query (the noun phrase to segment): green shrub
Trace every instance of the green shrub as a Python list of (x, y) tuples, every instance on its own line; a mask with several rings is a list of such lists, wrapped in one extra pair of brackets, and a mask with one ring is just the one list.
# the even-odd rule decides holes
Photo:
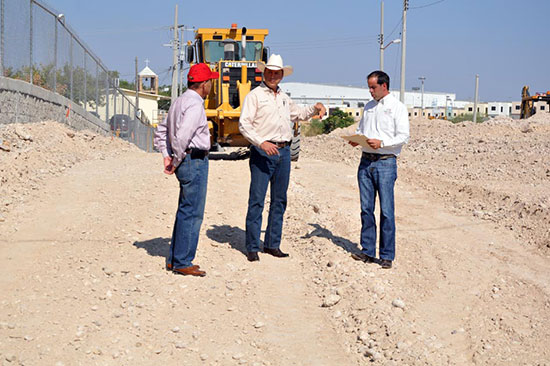
[(305, 136), (314, 136), (319, 135), (324, 133), (324, 129), (323, 122), (317, 118), (313, 118), (310, 123), (302, 125), (302, 134)]
[[(456, 123), (467, 121), (473, 121), (473, 114), (464, 114), (466, 115), (457, 116), (453, 118), (450, 118), (449, 121)], [(483, 115), (479, 114), (478, 114), (476, 118), (478, 123), (480, 122), (484, 122), (486, 119)]]
[(331, 115), (327, 118), (323, 120), (320, 120), (316, 118), (312, 119), (310, 123), (302, 125), (302, 131), (301, 133), (305, 136), (314, 136), (322, 134), (327, 134), (338, 128), (344, 128), (349, 126), (355, 123), (354, 119), (346, 113), (341, 110), (337, 108), (331, 111)]

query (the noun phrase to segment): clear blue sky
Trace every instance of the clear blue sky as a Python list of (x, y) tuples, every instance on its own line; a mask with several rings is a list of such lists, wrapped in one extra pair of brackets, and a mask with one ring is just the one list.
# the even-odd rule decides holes
[[(163, 47), (172, 38), (168, 27), (173, 24), (175, 3), (179, 5), (179, 23), (191, 27), (228, 27), (233, 23), (250, 28), (268, 28), (270, 33), (266, 42), (272, 53), (281, 53), (285, 63), (294, 66), (295, 73), (284, 81), (325, 83), (345, 85), (365, 86), (365, 75), (379, 67), (379, 53), (377, 39), (380, 27), (380, 0), (340, 1), (285, 0), (269, 1), (184, 1), (162, 0), (156, 1), (134, 0), (45, 0), (47, 4), (65, 15), (68, 23), (102, 60), (111, 69), (119, 71), (124, 79), (133, 80), (134, 56), (140, 59), (139, 69), (143, 68), (145, 59), (150, 59), (150, 66), (160, 77), (161, 84), (170, 84), (169, 68), (172, 60), (171, 48)], [(550, 49), (548, 39), (549, 28), (550, 0), (443, 0), (411, 0), (407, 18), (406, 90), (419, 85), (418, 76), (426, 76), (426, 91), (455, 92), (460, 100), (473, 100), (475, 75), (480, 74), (480, 100), (485, 101), (504, 101), (519, 100), (522, 86), (529, 85), (532, 92), (550, 91)], [(385, 40), (399, 38), (401, 30), (402, 0), (385, 0)], [(401, 48), (399, 44), (389, 46), (385, 53), (385, 71), (389, 73), (393, 89), (399, 89)]]

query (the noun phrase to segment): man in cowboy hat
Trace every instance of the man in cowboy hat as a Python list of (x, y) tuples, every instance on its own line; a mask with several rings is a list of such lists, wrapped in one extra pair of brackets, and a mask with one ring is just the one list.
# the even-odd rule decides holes
[(249, 261), (259, 261), (260, 237), (262, 221), (262, 214), (268, 185), (271, 184), (269, 215), (264, 241), (264, 252), (277, 257), (289, 257), (280, 248), (284, 213), (286, 209), (290, 170), (290, 146), (293, 135), (293, 120), (306, 120), (317, 114), (322, 118), (327, 110), (322, 103), (304, 107), (297, 106), (278, 86), (283, 78), (292, 74), (293, 70), (291, 66), (283, 66), (283, 61), (280, 55), (272, 54), (266, 64), (258, 60), (258, 67), (263, 73), (263, 83), (248, 94), (243, 103), (239, 124), (240, 131), (252, 145), (249, 162), (251, 177), (246, 225), (246, 241), (247, 257)]
[(211, 71), (208, 65), (203, 63), (193, 65), (188, 72), (188, 90), (176, 99), (170, 108), (166, 119), (158, 125), (155, 135), (155, 145), (163, 155), (164, 173), (169, 174), (175, 173), (180, 186), (179, 202), (172, 237), (171, 245), (166, 267), (178, 275), (205, 276), (206, 272), (199, 269), (198, 265), (192, 264), (197, 248), (200, 227), (202, 223), (205, 205), (208, 173), (208, 154), (210, 147), (210, 135), (204, 107), (204, 100), (208, 95), (212, 86), (212, 79), (219, 78), (219, 73)]

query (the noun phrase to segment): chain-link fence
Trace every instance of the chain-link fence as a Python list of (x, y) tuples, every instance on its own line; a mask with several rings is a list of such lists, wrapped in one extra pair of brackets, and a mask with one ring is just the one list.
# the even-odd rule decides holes
[(153, 128), (142, 114), (138, 112), (134, 104), (118, 87), (101, 61), (65, 22), (64, 16), (40, 0), (0, 0), (0, 72), (2, 76), (23, 80), (62, 95), (110, 125), (113, 134), (134, 143), (146, 151), (153, 151), (152, 139)]

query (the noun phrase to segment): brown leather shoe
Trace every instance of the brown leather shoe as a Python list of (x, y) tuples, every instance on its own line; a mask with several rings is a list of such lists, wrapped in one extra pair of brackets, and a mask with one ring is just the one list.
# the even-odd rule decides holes
[(372, 257), (369, 256), (361, 252), (357, 253), (352, 253), (351, 256), (353, 259), (367, 263), (376, 263), (376, 258)]
[[(168, 271), (172, 271), (172, 265), (171, 263), (167, 263), (166, 266), (166, 270)], [(190, 267), (200, 268), (200, 266), (198, 265), (193, 265)]]
[(199, 270), (198, 268), (194, 266), (189, 266), (191, 267), (179, 268), (173, 269), (173, 273), (183, 275), (187, 275), (203, 277), (206, 276), (206, 272), (204, 271)]

